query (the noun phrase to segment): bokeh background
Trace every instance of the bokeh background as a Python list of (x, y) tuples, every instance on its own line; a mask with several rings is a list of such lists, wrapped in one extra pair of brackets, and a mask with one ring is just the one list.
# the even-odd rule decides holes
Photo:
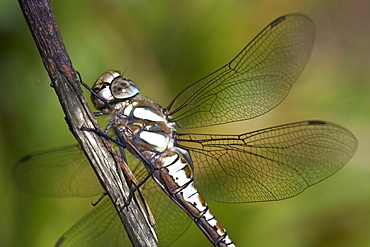
[[(238, 246), (370, 246), (370, 80), (370, 2), (366, 0), (347, 0), (329, 1), (307, 0), (296, 1), (246, 0), (217, 1), (213, 0), (195, 1), (93, 0), (51, 1), (59, 27), (75, 68), (82, 74), (84, 81), (90, 84), (102, 73), (110, 69), (121, 70), (139, 85), (143, 94), (165, 106), (181, 89), (225, 64), (239, 52), (250, 40), (270, 22), (281, 15), (293, 12), (301, 12), (310, 16), (316, 24), (317, 34), (313, 52), (309, 63), (287, 98), (280, 106), (263, 116), (236, 126), (223, 128), (222, 132), (245, 132), (274, 125), (309, 119), (318, 119), (336, 122), (350, 129), (359, 140), (359, 148), (356, 154), (346, 167), (332, 177), (291, 199), (275, 202), (234, 205), (209, 202), (211, 207)], [(16, 0), (1, 0), (0, 5), (0, 164), (0, 246), (52, 246), (61, 235), (91, 208), (90, 202), (97, 199), (60, 199), (32, 197), (19, 191), (12, 185), (10, 177), (11, 168), (21, 156), (32, 152), (75, 143), (65, 123), (63, 114), (21, 12)], [(193, 225), (173, 246), (210, 246), (207, 240), (197, 228)]]

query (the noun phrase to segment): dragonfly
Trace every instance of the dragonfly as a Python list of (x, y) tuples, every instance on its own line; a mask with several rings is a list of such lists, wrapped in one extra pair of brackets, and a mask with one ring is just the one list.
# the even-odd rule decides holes
[[(223, 247), (232, 247), (236, 245), (208, 207), (205, 198), (224, 203), (240, 203), (274, 201), (296, 196), (309, 187), (331, 176), (349, 162), (357, 147), (357, 140), (351, 132), (338, 124), (319, 120), (300, 121), (234, 135), (191, 133), (191, 129), (253, 119), (270, 111), (282, 102), (306, 65), (312, 50), (315, 32), (314, 24), (310, 18), (302, 14), (289, 14), (276, 19), (266, 27), (229, 63), (186, 88), (165, 108), (142, 96), (137, 85), (116, 71), (109, 71), (101, 75), (92, 87), (91, 99), (99, 115), (108, 116), (109, 123), (105, 129), (106, 134), (112, 133), (118, 143), (126, 148), (123, 155), (138, 181), (150, 178), (141, 186), (155, 219), (159, 246), (169, 246), (186, 231), (192, 221), (196, 224), (214, 246)], [(34, 194), (59, 197), (92, 196), (104, 193), (103, 189), (79, 146), (75, 145), (28, 155), (19, 161), (13, 171), (15, 183), (21, 189)], [(56, 246), (131, 246), (130, 242), (110, 199), (103, 199), (91, 212), (79, 221), (59, 239)]]

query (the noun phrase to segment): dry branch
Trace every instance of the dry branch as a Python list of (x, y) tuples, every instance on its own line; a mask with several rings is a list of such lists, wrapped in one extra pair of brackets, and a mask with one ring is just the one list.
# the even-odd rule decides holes
[(156, 246), (152, 236), (148, 227), (144, 220), (138, 207), (133, 201), (128, 208), (121, 210), (123, 203), (127, 197), (129, 192), (129, 188), (121, 171), (117, 167), (124, 161), (116, 155), (116, 151), (108, 141), (92, 132), (79, 130), (83, 126), (96, 129), (100, 128), (82, 92), (79, 81), (77, 79), (76, 74), (61, 37), (50, 4), (48, 0), (19, 0), (20, 5), (33, 37), (45, 67), (48, 73), (61, 105), (66, 116), (66, 120), (71, 131), (81, 146), (89, 160), (103, 187), (110, 197), (113, 202), (129, 236), (134, 246)]

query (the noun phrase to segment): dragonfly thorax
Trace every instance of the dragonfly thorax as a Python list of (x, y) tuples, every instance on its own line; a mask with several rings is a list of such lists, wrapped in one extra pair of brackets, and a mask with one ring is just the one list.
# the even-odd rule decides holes
[(176, 133), (172, 123), (168, 121), (167, 111), (159, 105), (150, 100), (139, 95), (139, 89), (134, 82), (121, 76), (117, 71), (108, 71), (101, 75), (96, 81), (91, 89), (97, 94), (92, 94), (91, 98), (96, 108), (104, 113), (113, 115), (109, 128), (116, 128), (124, 138), (126, 142), (130, 142), (138, 150), (145, 153), (148, 159), (154, 155), (162, 153), (168, 149), (174, 149), (174, 142)]
[(140, 96), (137, 96), (128, 103), (128, 105), (118, 111), (114, 120), (115, 124), (119, 130), (125, 137), (126, 140), (131, 142), (139, 151), (146, 152), (162, 153), (167, 149), (174, 147), (174, 137), (176, 134), (174, 127), (167, 121), (167, 117), (163, 109), (160, 105), (156, 104), (150, 100)]

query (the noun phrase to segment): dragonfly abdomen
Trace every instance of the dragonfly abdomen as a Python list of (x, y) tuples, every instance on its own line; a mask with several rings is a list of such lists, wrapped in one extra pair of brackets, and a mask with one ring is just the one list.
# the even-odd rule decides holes
[(169, 196), (176, 203), (187, 213), (215, 246), (222, 247), (230, 247), (235, 246), (223, 227), (210, 210), (202, 195), (199, 192), (193, 178), (193, 170), (191, 166), (191, 161), (185, 150), (176, 150), (179, 148), (174, 148), (173, 150), (169, 149), (156, 157), (153, 162), (154, 165), (157, 170), (153, 175), (156, 181)]

